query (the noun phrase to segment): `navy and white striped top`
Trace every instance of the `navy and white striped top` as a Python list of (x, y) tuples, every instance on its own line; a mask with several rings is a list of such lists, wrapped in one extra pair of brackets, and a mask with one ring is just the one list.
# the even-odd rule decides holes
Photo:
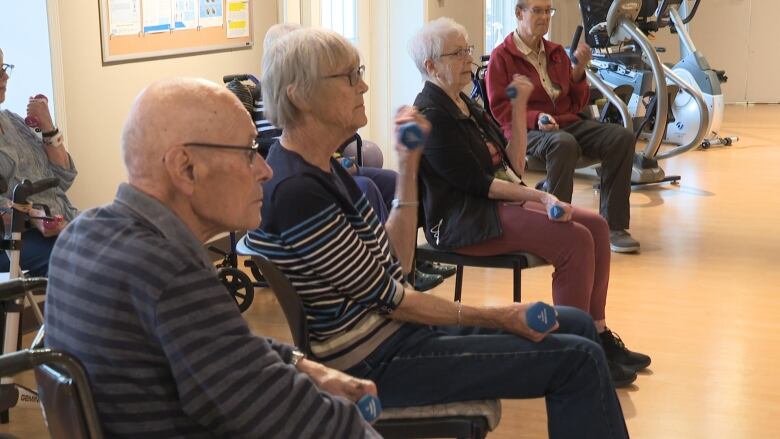
[(60, 236), (52, 253), (46, 308), (46, 346), (71, 352), (83, 362), (92, 384), (98, 412), (107, 437), (150, 438), (371, 438), (380, 437), (361, 417), (354, 404), (319, 391), (313, 381), (289, 364), (292, 348), (251, 334), (229, 293), (216, 278), (214, 268), (200, 242), (167, 207), (127, 184), (120, 186), (114, 204), (84, 212)]
[(300, 156), (276, 143), (271, 148), (267, 161), (274, 171), (274, 177), (264, 184), (264, 199), (261, 228), (248, 234), (245, 241), (247, 247), (268, 257), (283, 271), (302, 298), (310, 332), (311, 349), (316, 359), (331, 367), (343, 370), (357, 364), (404, 325), (387, 317), (403, 300), (403, 274), (399, 263), (391, 253), (390, 244), (384, 228), (363, 194), (346, 171), (331, 158), (332, 173), (327, 173), (309, 164)]

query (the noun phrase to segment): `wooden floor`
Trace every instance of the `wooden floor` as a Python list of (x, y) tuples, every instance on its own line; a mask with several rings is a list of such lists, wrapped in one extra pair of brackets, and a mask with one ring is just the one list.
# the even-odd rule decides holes
[[(780, 272), (777, 268), (780, 244), (780, 106), (728, 106), (723, 131), (742, 138), (735, 146), (690, 152), (662, 163), (667, 173), (682, 175), (681, 185), (660, 185), (633, 190), (631, 198), (632, 213), (631, 232), (642, 244), (641, 255), (613, 255), (608, 305), (608, 323), (632, 348), (650, 354), (654, 360), (649, 372), (641, 374), (633, 387), (618, 391), (631, 435), (635, 438), (682, 439), (707, 438), (780, 438)], [(504, 401), (501, 425), (489, 438), (546, 438), (546, 419), (543, 400)], [(503, 270), (466, 269), (463, 301), (473, 304), (499, 304), (511, 300), (511, 272)], [(245, 314), (254, 331), (289, 341), (290, 337), (280, 309), (268, 291), (259, 290), (251, 309)], [(11, 425), (0, 428), (26, 438), (48, 438), (37, 409), (13, 409)], [(527, 270), (523, 276), (524, 300), (550, 300), (550, 268)], [(596, 208), (598, 198), (587, 180), (577, 180), (574, 204)], [(433, 292), (451, 298), (454, 281), (450, 279)], [(531, 175), (532, 182), (542, 176)]]

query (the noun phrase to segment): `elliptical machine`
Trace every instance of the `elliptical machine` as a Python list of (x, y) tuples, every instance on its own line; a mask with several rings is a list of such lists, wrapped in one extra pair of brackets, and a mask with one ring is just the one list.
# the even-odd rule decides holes
[[(667, 176), (657, 161), (681, 154), (700, 145), (710, 129), (710, 110), (701, 91), (670, 68), (661, 63), (655, 50), (645, 34), (654, 30), (659, 24), (658, 20), (650, 21), (650, 17), (663, 17), (672, 3), (679, 5), (682, 0), (663, 0), (660, 6), (653, 0), (642, 1), (638, 0), (580, 0), (580, 6), (588, 44), (595, 50), (592, 65), (598, 75), (615, 89), (617, 94), (625, 97), (634, 121), (636, 137), (647, 139), (647, 144), (643, 151), (635, 156), (632, 177), (633, 184), (647, 184), (678, 181), (680, 176)], [(632, 49), (615, 53), (609, 51), (632, 41)], [(665, 137), (674, 147), (664, 151), (660, 149)], [(674, 106), (680, 107), (679, 118), (675, 116)]]

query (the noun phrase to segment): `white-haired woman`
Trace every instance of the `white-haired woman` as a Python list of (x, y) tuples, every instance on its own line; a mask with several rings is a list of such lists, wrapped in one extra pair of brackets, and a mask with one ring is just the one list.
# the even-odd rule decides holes
[[(305, 28), (282, 37), (264, 56), (262, 81), (268, 117), (283, 130), (282, 139), (272, 147), (267, 160), (274, 170), (274, 177), (264, 185), (263, 226), (247, 236), (246, 245), (273, 260), (288, 276), (304, 303), (313, 357), (327, 365), (376, 382), (382, 405), (393, 407), (477, 399), (547, 397), (550, 438), (598, 437), (627, 438), (622, 412), (590, 316), (575, 308), (559, 307), (558, 324), (545, 334), (530, 329), (525, 318), (528, 305), (515, 303), (498, 307), (471, 307), (415, 291), (404, 284), (403, 272), (409, 272), (415, 247), (417, 222), (417, 174), (422, 148), (412, 149), (397, 144), (399, 175), (396, 196), (388, 221), (382, 226), (363, 195), (343, 168), (331, 156), (345, 138), (367, 122), (362, 98), (367, 88), (357, 51), (347, 40), (332, 31)], [(397, 113), (396, 124), (415, 121), (426, 134), (429, 128), (427, 121), (410, 107)]]
[[(573, 306), (591, 314), (597, 326), (615, 384), (619, 386), (629, 384), (637, 377), (635, 372), (651, 364), (648, 356), (628, 350), (619, 338), (606, 327), (605, 310), (610, 268), (609, 229), (606, 222), (596, 213), (561, 202), (553, 195), (527, 187), (522, 182), (527, 140), (525, 106), (533, 87), (528, 78), (516, 75), (510, 85), (516, 89), (518, 95), (513, 101), (512, 140), (508, 144), (492, 118), (461, 91), (471, 82), (472, 50), (465, 27), (448, 18), (440, 18), (425, 25), (410, 42), (410, 52), (425, 81), (423, 89), (414, 104), (432, 124), (431, 132), (420, 168), (421, 180), (425, 188), (423, 199), (426, 237), (433, 246), (470, 255), (493, 255), (514, 252), (530, 252), (543, 258), (555, 266), (552, 289), (554, 304)], [(554, 207), (562, 208), (564, 214), (558, 219), (551, 213)]]

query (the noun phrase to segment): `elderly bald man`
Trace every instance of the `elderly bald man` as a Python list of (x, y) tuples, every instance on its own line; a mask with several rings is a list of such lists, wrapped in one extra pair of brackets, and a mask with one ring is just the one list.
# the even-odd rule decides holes
[(216, 278), (214, 268), (201, 244), (216, 233), (258, 227), (263, 194), (261, 184), (272, 176), (271, 170), (256, 150), (254, 125), (243, 106), (229, 91), (213, 83), (195, 79), (177, 79), (152, 84), (136, 99), (122, 133), (122, 151), (129, 182), (120, 185), (114, 203), (82, 213), (61, 235), (52, 253), (46, 315), (47, 346), (74, 354), (83, 362), (91, 381), (101, 422), (109, 437), (218, 437), (351, 438), (380, 437), (361, 417), (352, 401), (377, 390), (371, 381), (360, 380), (303, 358), (293, 347), (251, 334), (228, 292)]

